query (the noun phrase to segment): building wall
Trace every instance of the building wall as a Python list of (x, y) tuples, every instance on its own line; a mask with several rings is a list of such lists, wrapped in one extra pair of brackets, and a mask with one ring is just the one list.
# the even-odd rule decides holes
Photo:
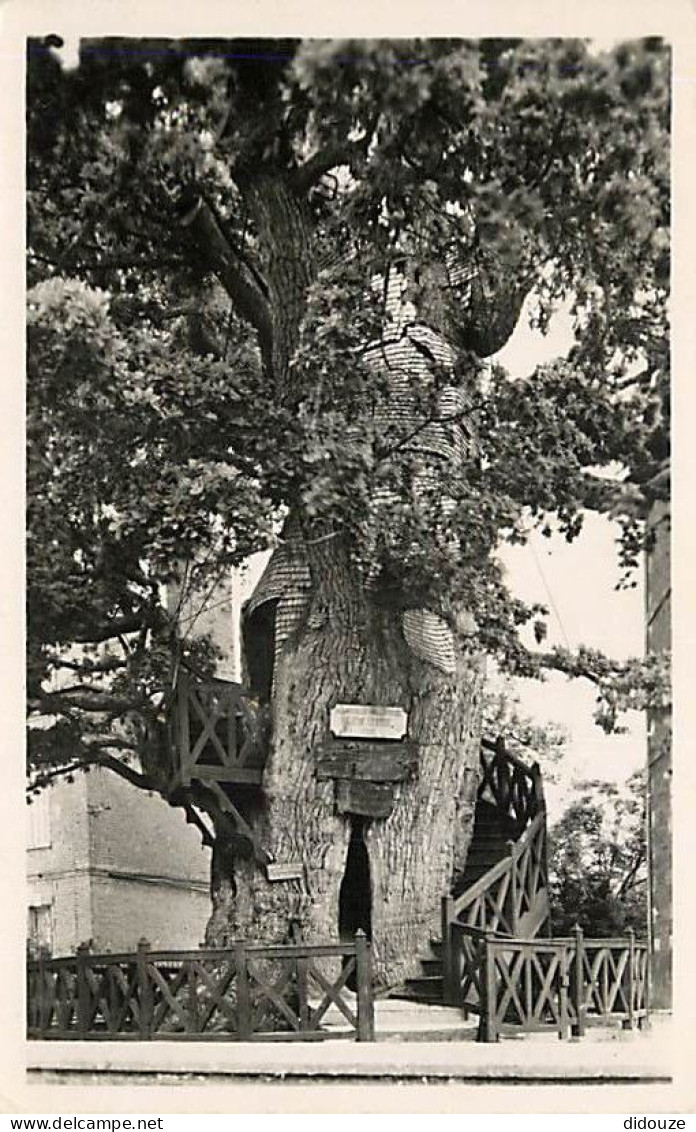
[(178, 618), (179, 630), (182, 634), (192, 637), (208, 635), (222, 654), (217, 664), (217, 674), (221, 679), (239, 681), (241, 671), (239, 630), (242, 572), (230, 569), (226, 576), (220, 579), (211, 591), (209, 583), (200, 591), (190, 592), (188, 587), (182, 596), (181, 585), (171, 584), (167, 591), (167, 606), (170, 613)]
[(202, 847), (199, 831), (186, 822), (182, 810), (168, 806), (159, 796), (143, 793), (105, 769), (88, 775), (89, 855), (92, 879), (93, 937), (96, 949), (131, 949), (143, 935), (154, 946), (165, 948), (195, 947), (202, 942), (210, 909), (210, 852)]
[(48, 943), (54, 955), (69, 954), (83, 941), (91, 940), (97, 950), (131, 950), (144, 935), (156, 948), (195, 948), (202, 942), (210, 909), (209, 888), (210, 852), (202, 847), (199, 833), (185, 821), (182, 811), (169, 807), (161, 798), (140, 791), (107, 770), (97, 769), (76, 777), (74, 783), (58, 782), (46, 790), (40, 805), (48, 809), (50, 844), (37, 844), (46, 841), (45, 822), (32, 819), (30, 832), (37, 847), (27, 849), (28, 893), (28, 928), (45, 936), (47, 918), (50, 922), (50, 940), (36, 939), (37, 943)]
[[(672, 1002), (672, 803), (671, 713), (667, 710), (649, 712), (648, 722), (648, 828), (650, 879), (651, 1004), (657, 1009), (671, 1009)], [(654, 549), (648, 557), (646, 594), (647, 650), (652, 653), (671, 649), (671, 600), (669, 511), (662, 505), (655, 509), (652, 519), (657, 538)]]
[[(43, 922), (42, 938), (33, 941), (50, 946), (54, 954), (69, 953), (80, 941), (88, 939), (92, 933), (92, 919), (90, 893), (88, 816), (87, 811), (87, 779), (80, 774), (72, 784), (59, 782), (47, 788), (27, 809), (27, 872), (28, 904), (30, 909), (41, 909), (40, 917)], [(29, 930), (37, 915), (29, 913)]]
[(146, 938), (153, 949), (195, 949), (203, 943), (206, 925), (211, 909), (208, 884), (200, 887), (185, 883), (177, 884), (162, 878), (145, 878), (119, 874), (116, 869), (106, 874), (93, 874), (91, 880), (91, 894), (93, 913), (93, 948), (97, 951), (131, 951), (135, 949), (140, 938)]

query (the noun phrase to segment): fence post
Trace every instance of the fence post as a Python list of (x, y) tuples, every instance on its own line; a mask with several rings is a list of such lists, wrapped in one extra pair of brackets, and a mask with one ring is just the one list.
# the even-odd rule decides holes
[(38, 1020), (38, 1027), (44, 1037), (49, 1023), (49, 1008), (48, 1010), (49, 998), (46, 977), (46, 963), (47, 953), (44, 946), (40, 946), (38, 953), (38, 1002), (37, 1006)]
[(529, 816), (530, 820), (541, 810), (545, 808), (542, 773), (539, 762), (535, 761), (531, 767), (532, 789), (532, 803)]
[(573, 984), (571, 992), (575, 1016), (575, 1020), (571, 1027), (572, 1036), (579, 1038), (583, 1036), (585, 1031), (584, 1002), (584, 934), (580, 924), (576, 923), (573, 930), (575, 949), (575, 963)]
[(237, 992), (237, 1028), (239, 1038), (243, 1040), (251, 1037), (252, 1031), (252, 1015), (248, 973), (246, 949), (244, 943), (236, 943), (234, 947), (236, 972)]
[(559, 960), (559, 977), (560, 975), (558, 1004), (559, 1018), (559, 1039), (564, 1040), (568, 1034), (569, 1011), (568, 1007), (569, 991), (569, 977), (570, 955), (569, 950), (565, 944), (561, 944)]
[(186, 1013), (188, 1030), (193, 1033), (199, 1032), (200, 1025), (199, 1018), (199, 1010), (197, 976), (195, 967), (195, 963), (187, 959), (183, 962), (186, 970), (187, 1002), (187, 1009)]
[(89, 943), (83, 942), (78, 945), (76, 952), (77, 1014), (77, 1025), (78, 1033), (81, 1038), (86, 1038), (89, 1029), (90, 1011), (90, 993), (87, 975), (87, 967), (89, 948)]
[(638, 1021), (639, 1029), (647, 1028), (650, 1024), (650, 992), (651, 988), (650, 979), (651, 975), (650, 960), (650, 952), (647, 943), (641, 943), (637, 954), (640, 958), (641, 970), (641, 982), (642, 994), (640, 1004), (640, 1013)]
[(357, 1021), (356, 1041), (374, 1041), (374, 1006), (372, 980), (371, 948), (363, 930), (359, 929), (355, 936), (356, 960)]
[(153, 1016), (153, 1001), (152, 990), (147, 967), (148, 954), (150, 949), (150, 943), (143, 937), (138, 941), (137, 950), (137, 975), (139, 1006), (139, 1033), (141, 1039), (149, 1039), (151, 1035)]
[(478, 1040), (485, 1042), (493, 1042), (498, 1041), (496, 979), (495, 956), (495, 933), (491, 931), (485, 931), (481, 938), (481, 944), (483, 951), (480, 982), (481, 992), (481, 1011)]
[(627, 999), (628, 1013), (626, 1018), (622, 1023), (622, 1028), (632, 1030), (635, 1023), (635, 933), (633, 928), (629, 927), (627, 931), (628, 941), (628, 956), (627, 960), (628, 972), (628, 984)]
[(454, 899), (450, 893), (442, 897), (441, 906), (442, 967), (443, 983), (443, 1005), (456, 1005), (456, 995), (454, 989), (454, 969), (451, 924), (454, 918)]
[(518, 881), (516, 855), (516, 843), (512, 840), (506, 841), (506, 847), (510, 864), (510, 879), (508, 891), (511, 909), (510, 928), (511, 935), (517, 936), (519, 926), (518, 903)]

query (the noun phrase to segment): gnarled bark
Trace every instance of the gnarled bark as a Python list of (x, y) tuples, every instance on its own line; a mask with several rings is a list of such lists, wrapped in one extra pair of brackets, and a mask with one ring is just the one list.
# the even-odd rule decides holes
[[(483, 663), (457, 643), (455, 670), (448, 675), (415, 655), (405, 643), (401, 609), (380, 602), (351, 565), (347, 547), (332, 537), (305, 545), (312, 589), (301, 621), (276, 652), (271, 701), (272, 739), (263, 781), (263, 797), (251, 801), (244, 814), (267, 853), (277, 862), (301, 865), (301, 878), (271, 882), (253, 857), (217, 852), (213, 880), (213, 913), (208, 929), (209, 942), (220, 945), (241, 938), (270, 942), (287, 940), (295, 924), (306, 942), (336, 941), (359, 921), (372, 937), (376, 983), (384, 986), (397, 983), (417, 970), (418, 958), (438, 924), (441, 897), (450, 890), (453, 872), (463, 870), (471, 834), (478, 775), (479, 707)], [(287, 181), (261, 174), (245, 191), (257, 239), (257, 257), (269, 311), (270, 341), (260, 334), (266, 368), (277, 397), (287, 396), (289, 363), (296, 346), (307, 293), (314, 274), (311, 219), (297, 190)], [(408, 714), (408, 734), (418, 753), (412, 778), (394, 785), (394, 804), (388, 816), (368, 818), (338, 811), (336, 781), (317, 776), (318, 748), (329, 739), (329, 712), (338, 702), (402, 706)], [(348, 887), (356, 890), (351, 910), (345, 905)], [(349, 864), (341, 911), (341, 887)]]
[(341, 547), (332, 542), (309, 549), (313, 591), (303, 625), (281, 650), (274, 677), (272, 746), (264, 775), (265, 806), (258, 819), (263, 845), (279, 862), (301, 862), (302, 879), (270, 883), (253, 860), (234, 860), (232, 884), (228, 873), (219, 876), (214, 894), (215, 906), (208, 933), (210, 941), (220, 944), (237, 937), (276, 942), (288, 937), (291, 921), (298, 922), (306, 942), (339, 940), (339, 899), (354, 818), (336, 811), (336, 786), (333, 780), (320, 780), (316, 775), (318, 747), (329, 738), (329, 711), (336, 702), (399, 705), (408, 712), (408, 734), (417, 746), (417, 765), (412, 778), (395, 786), (395, 802), (390, 816), (361, 821), (369, 863), (370, 916), (377, 985), (395, 984), (416, 971), (418, 959), (438, 923), (441, 896), (449, 890), (455, 864), (463, 866), (471, 832), (478, 775), (479, 705), (482, 680), (481, 659), (458, 651), (456, 673), (447, 677), (411, 654), (405, 643), (396, 610), (379, 606), (362, 587)]

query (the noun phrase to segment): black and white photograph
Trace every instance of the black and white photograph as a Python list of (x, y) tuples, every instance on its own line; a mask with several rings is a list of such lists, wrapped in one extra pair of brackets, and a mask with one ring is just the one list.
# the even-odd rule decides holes
[(670, 315), (674, 46), (668, 34), (543, 35), (461, 33), (357, 38), (236, 33), (231, 13), (196, 32), (185, 35), (98, 32), (58, 18), (24, 37), (26, 769), (25, 1043), (28, 1086), (50, 1086), (56, 1112), (62, 1086), (176, 1087), (230, 1084), (359, 1086), (418, 1085), (442, 1092), (476, 1084), (478, 1106), (500, 1085), (579, 1086), (566, 1111), (583, 1111), (582, 1088), (622, 1087), (664, 1090), (674, 1076), (671, 620)]

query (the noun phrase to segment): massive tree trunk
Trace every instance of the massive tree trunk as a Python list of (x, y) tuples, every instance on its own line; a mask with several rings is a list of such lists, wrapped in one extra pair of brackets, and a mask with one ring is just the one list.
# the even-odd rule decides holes
[[(274, 677), (272, 745), (264, 775), (264, 807), (257, 820), (263, 845), (277, 861), (301, 864), (301, 879), (270, 882), (254, 859), (235, 860), (232, 879), (222, 871), (214, 888), (215, 907), (209, 928), (209, 939), (219, 944), (237, 938), (279, 941), (287, 938), (294, 920), (307, 942), (328, 942), (362, 925), (371, 936), (377, 985), (395, 984), (417, 970), (417, 958), (438, 925), (441, 896), (450, 890), (453, 872), (463, 869), (472, 828), (477, 779), (482, 662), (460, 650), (455, 672), (449, 677), (414, 656), (405, 644), (398, 611), (375, 604), (353, 573), (342, 548), (331, 542), (309, 549), (312, 592), (303, 625), (281, 650)], [(329, 712), (336, 702), (403, 706), (408, 714), (408, 734), (418, 754), (412, 776), (394, 787), (394, 805), (388, 817), (370, 819), (337, 812), (337, 782), (317, 777), (317, 760), (321, 746), (329, 737)], [(362, 836), (366, 852), (355, 854), (355, 841)]]
[[(417, 958), (438, 925), (441, 898), (450, 888), (454, 872), (463, 870), (471, 832), (477, 784), (482, 661), (455, 642), (456, 660), (448, 674), (416, 656), (403, 637), (403, 608), (381, 602), (351, 565), (348, 549), (338, 538), (313, 538), (310, 530), (301, 549), (309, 582), (303, 614), (275, 654), (271, 702), (272, 732), (261, 797), (236, 799), (266, 852), (277, 862), (300, 865), (297, 879), (268, 881), (264, 868), (251, 856), (233, 855), (221, 843), (216, 851), (213, 881), (214, 910), (208, 928), (208, 942), (221, 945), (238, 938), (279, 943), (298, 931), (307, 942), (337, 941), (362, 927), (372, 939), (376, 983), (395, 984), (417, 970)], [(263, 177), (245, 192), (253, 215), (265, 288), (255, 318), (273, 396), (287, 387), (289, 361), (296, 346), (306, 293), (314, 272), (311, 223), (305, 206), (286, 182)], [(408, 716), (408, 736), (416, 752), (410, 777), (393, 785), (393, 801), (378, 818), (341, 796), (342, 785), (317, 773), (320, 748), (329, 738), (329, 713), (337, 702), (403, 707)], [(230, 293), (234, 296), (235, 280), (226, 260)], [(365, 788), (387, 797), (392, 787)]]

